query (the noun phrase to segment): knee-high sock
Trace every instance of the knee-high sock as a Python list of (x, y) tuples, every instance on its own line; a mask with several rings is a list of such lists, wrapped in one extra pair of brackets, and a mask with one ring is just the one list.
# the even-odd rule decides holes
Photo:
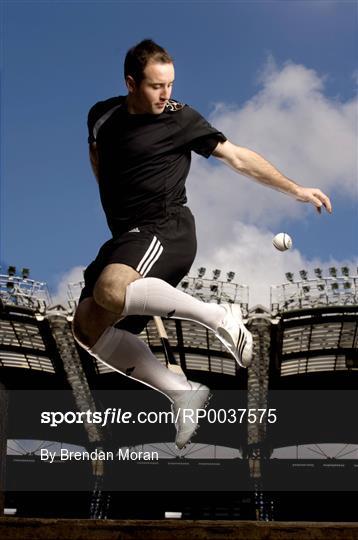
[(172, 372), (163, 365), (152, 353), (146, 343), (136, 336), (124, 330), (117, 329), (113, 327), (108, 327), (95, 344), (89, 351), (95, 357), (122, 373), (129, 377), (139, 381), (161, 392), (172, 400), (182, 391), (190, 390), (191, 386), (186, 377)]
[(164, 281), (157, 278), (143, 278), (135, 281), (129, 284), (126, 289), (125, 306), (122, 315), (157, 315), (167, 317), (171, 317), (196, 321), (214, 330), (215, 331), (225, 316), (225, 309), (218, 304), (202, 302), (183, 292), (176, 289)]

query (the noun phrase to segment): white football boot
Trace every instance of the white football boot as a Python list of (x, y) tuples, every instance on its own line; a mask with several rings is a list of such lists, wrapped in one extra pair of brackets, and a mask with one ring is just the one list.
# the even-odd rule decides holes
[(253, 347), (253, 341), (252, 334), (245, 327), (242, 320), (242, 315), (240, 306), (237, 304), (226, 303), (228, 304), (220, 304), (226, 309), (226, 315), (221, 324), (216, 331), (216, 335), (233, 356), (239, 365), (244, 368), (249, 367), (252, 361)]
[(177, 396), (173, 398), (172, 409), (177, 432), (175, 440), (175, 443), (178, 449), (184, 448), (195, 434), (198, 428), (197, 414), (199, 409), (205, 409), (212, 395), (209, 388), (199, 383), (188, 381), (191, 387), (191, 390), (180, 391)]

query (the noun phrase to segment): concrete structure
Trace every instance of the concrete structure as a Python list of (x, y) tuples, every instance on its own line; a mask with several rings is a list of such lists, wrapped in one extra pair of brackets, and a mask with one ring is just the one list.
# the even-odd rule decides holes
[[(358, 379), (357, 349), (358, 333), (357, 277), (304, 279), (273, 288), (271, 307), (258, 306), (248, 309), (248, 287), (218, 280), (217, 273), (214, 279), (186, 278), (180, 285), (186, 292), (207, 301), (238, 301), (254, 337), (254, 361), (248, 371), (240, 370), (211, 332), (190, 321), (165, 320), (171, 346), (189, 377), (209, 385), (216, 392), (210, 407), (216, 410), (245, 409), (243, 421), (233, 424), (203, 422), (194, 443), (184, 452), (177, 451), (173, 446), (174, 430), (172, 425), (149, 424), (135, 425), (114, 424), (102, 428), (86, 421), (81, 426), (63, 423), (55, 429), (39, 422), (41, 411), (99, 412), (115, 407), (136, 411), (140, 407), (153, 411), (169, 410), (169, 405), (163, 396), (118, 374), (77, 347), (71, 333), (71, 319), (81, 285), (71, 285), (68, 306), (52, 306), (45, 285), (12, 275), (0, 276), (2, 308), (0, 322), (0, 434), (3, 441), (0, 460), (0, 487), (6, 461), (6, 505), (16, 507), (18, 516), (97, 518), (164, 518), (164, 510), (180, 510), (184, 518), (228, 520), (316, 519), (355, 520), (354, 496), (358, 466), (358, 435), (354, 428)], [(100, 462), (64, 463), (57, 458), (51, 467), (40, 459), (40, 447), (47, 448), (61, 448), (115, 451), (119, 448), (158, 450), (160, 458), (157, 464), (134, 462), (129, 464)], [(142, 335), (156, 355), (164, 362), (160, 341), (153, 323), (149, 323)], [(265, 409), (260, 421), (249, 422), (248, 413)], [(270, 409), (278, 411), (279, 421), (271, 423), (267, 413)], [(4, 442), (6, 431), (9, 449), (6, 459)], [(323, 492), (318, 504), (314, 490)], [(30, 440), (39, 443), (31, 449)], [(333, 488), (338, 494), (329, 495)]]

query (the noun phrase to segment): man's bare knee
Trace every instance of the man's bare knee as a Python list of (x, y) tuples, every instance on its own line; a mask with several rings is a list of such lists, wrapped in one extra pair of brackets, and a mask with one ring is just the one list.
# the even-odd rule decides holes
[(103, 270), (98, 279), (94, 288), (93, 295), (95, 302), (100, 306), (108, 311), (119, 315), (123, 312), (125, 301), (126, 288), (131, 283), (141, 277), (139, 273), (129, 266), (115, 263), (116, 264), (110, 264)]
[(84, 347), (92, 347), (97, 341), (107, 327), (111, 326), (117, 322), (119, 318), (118, 316), (105, 310), (100, 306), (97, 305), (93, 298), (85, 298), (79, 305), (76, 311), (72, 325), (72, 328), (75, 339)]

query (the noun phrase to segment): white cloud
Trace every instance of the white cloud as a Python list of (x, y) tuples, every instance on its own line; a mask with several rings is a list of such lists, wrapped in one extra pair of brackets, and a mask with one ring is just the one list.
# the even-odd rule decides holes
[[(357, 129), (357, 99), (343, 103), (323, 95), (325, 78), (304, 66), (288, 63), (279, 70), (271, 56), (260, 74), (261, 86), (256, 95), (241, 107), (222, 104), (217, 104), (210, 121), (233, 142), (259, 152), (285, 174), (300, 184), (320, 188), (330, 196), (337, 194), (351, 198), (357, 196), (357, 153), (356, 149)], [(195, 157), (188, 186), (189, 204), (197, 219), (199, 250), (196, 266), (217, 267), (237, 271), (240, 281), (250, 285), (250, 304), (261, 303), (268, 306), (269, 300), (268, 292), (270, 284), (283, 282), (285, 272), (318, 266), (325, 267), (340, 262), (331, 260), (309, 260), (301, 253), (295, 250), (279, 254), (272, 246), (272, 237), (278, 232), (282, 221), (299, 219), (316, 210), (311, 207), (297, 202), (282, 194), (266, 188), (237, 174), (221, 164)], [(336, 226), (345, 227), (342, 222)]]
[(77, 283), (83, 280), (83, 270), (86, 268), (83, 266), (77, 266), (72, 268), (60, 276), (58, 284), (55, 293), (51, 294), (52, 300), (52, 305), (62, 304), (64, 307), (68, 307), (68, 302), (69, 298), (68, 293), (68, 285), (71, 283)]
[(346, 194), (357, 193), (357, 98), (343, 103), (327, 97), (323, 94), (325, 77), (319, 77), (316, 72), (301, 65), (287, 63), (280, 71), (270, 58), (262, 72), (262, 89), (241, 108), (227, 110), (224, 104), (218, 107), (211, 119), (213, 123), (224, 131), (230, 139), (240, 145), (251, 147), (266, 156), (287, 174), (305, 185), (317, 184), (324, 189), (331, 190), (336, 189), (343, 190)]
[[(260, 153), (286, 175), (301, 184), (312, 187), (319, 187), (329, 195), (357, 196), (357, 99), (343, 103), (324, 96), (324, 77), (319, 77), (317, 73), (303, 66), (287, 63), (280, 71), (270, 57), (262, 71), (261, 78), (262, 87), (255, 96), (241, 107), (218, 104), (210, 120), (217, 128), (221, 129), (232, 142), (252, 149)], [(215, 216), (214, 239), (220, 242), (232, 227), (233, 221), (239, 219), (248, 223), (272, 226), (279, 224), (283, 217), (297, 218), (304, 214), (306, 205), (299, 204), (286, 196), (264, 187), (230, 170), (224, 165), (215, 166), (197, 157), (193, 163), (188, 189), (190, 204), (200, 219), (211, 229), (212, 217)]]

